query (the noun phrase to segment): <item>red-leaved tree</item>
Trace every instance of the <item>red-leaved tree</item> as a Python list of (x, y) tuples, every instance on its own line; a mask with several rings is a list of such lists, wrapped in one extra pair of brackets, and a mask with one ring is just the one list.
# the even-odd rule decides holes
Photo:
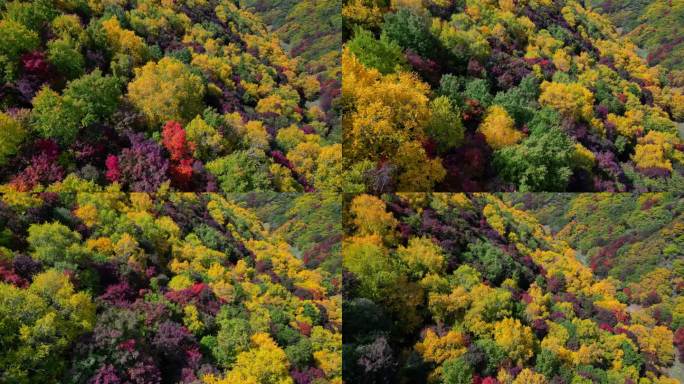
[(174, 121), (168, 121), (163, 128), (162, 137), (162, 143), (169, 153), (171, 158), (171, 178), (176, 185), (183, 187), (188, 185), (192, 179), (194, 159), (191, 157), (194, 150), (194, 143), (187, 141), (186, 133), (180, 124)]

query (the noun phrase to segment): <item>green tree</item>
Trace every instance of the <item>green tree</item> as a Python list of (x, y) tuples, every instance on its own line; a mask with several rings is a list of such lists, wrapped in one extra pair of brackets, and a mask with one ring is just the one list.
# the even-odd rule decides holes
[(511, 88), (504, 92), (498, 92), (492, 103), (503, 106), (509, 114), (513, 117), (517, 125), (521, 126), (529, 122), (535, 115), (535, 106), (537, 106), (537, 101), (539, 90), (536, 78), (532, 76), (524, 78), (518, 87)]
[(385, 16), (385, 22), (382, 31), (381, 39), (386, 38), (395, 42), (404, 49), (409, 49), (424, 57), (429, 57), (435, 54), (437, 46), (437, 40), (430, 32), (428, 26), (429, 20), (418, 15), (413, 10), (404, 7), (399, 9), (396, 13), (387, 13)]
[(449, 360), (444, 363), (442, 367), (442, 384), (472, 384), (473, 367), (469, 364), (461, 356), (460, 358)]
[(628, 342), (623, 342), (622, 347), (624, 354), (623, 360), (625, 365), (635, 367), (639, 371), (644, 363), (644, 358), (632, 344)]
[(7, 161), (9, 157), (15, 154), (26, 136), (26, 132), (20, 123), (4, 112), (0, 112), (0, 165), (3, 165)]
[(48, 60), (57, 70), (60, 73), (68, 79), (73, 79), (82, 75), (84, 71), (85, 61), (81, 53), (77, 48), (75, 43), (69, 39), (60, 39), (56, 40), (48, 41)]
[(40, 31), (50, 20), (56, 16), (57, 12), (51, 1), (47, 0), (38, 0), (29, 2), (25, 2), (14, 0), (6, 4), (4, 17), (9, 20), (12, 20), (22, 24), (27, 28), (33, 31)]
[(390, 40), (384, 35), (380, 39), (376, 39), (371, 32), (359, 28), (355, 32), (354, 38), (347, 43), (346, 45), (359, 61), (367, 67), (376, 68), (383, 74), (395, 73), (397, 66), (401, 69), (406, 65), (406, 61), (400, 46), (394, 41)]
[(548, 379), (552, 379), (558, 372), (561, 366), (561, 362), (555, 354), (551, 351), (547, 349), (542, 349), (540, 353), (537, 355), (536, 360), (535, 370), (540, 373), (544, 374)]
[(36, 383), (55, 383), (60, 381), (68, 360), (65, 354), (73, 341), (80, 335), (92, 329), (95, 321), (95, 306), (87, 293), (76, 293), (73, 286), (66, 275), (55, 270), (49, 270), (34, 277), (33, 282), (27, 290), (0, 282), (0, 342), (3, 347), (0, 353), (0, 366), (4, 367), (0, 374), (0, 382), (23, 384)]
[(356, 242), (346, 244), (343, 248), (344, 257), (343, 259), (344, 267), (355, 275), (359, 280), (359, 296), (368, 298), (374, 301), (381, 301), (390, 290), (395, 289), (398, 283), (401, 279), (399, 269), (393, 265), (385, 250), (377, 244), (369, 242)]
[(240, 318), (230, 318), (219, 321), (220, 328), (216, 337), (216, 344), (211, 351), (219, 363), (225, 368), (230, 368), (235, 362), (240, 353), (249, 349), (250, 343), (250, 335), (251, 333), (249, 323), (247, 320)]
[(479, 101), (484, 108), (488, 108), (492, 104), (493, 100), (493, 96), (490, 92), (490, 88), (488, 80), (483, 79), (473, 79), (466, 83), (464, 92), (464, 96), (469, 99), (473, 99)]
[(0, 55), (6, 56), (9, 60), (16, 61), (22, 53), (36, 49), (39, 45), (39, 39), (38, 34), (15, 20), (9, 19), (0, 20)]
[(452, 104), (451, 100), (445, 96), (441, 96), (431, 101), (430, 105), (431, 113), (431, 117), (429, 123), (426, 128), (426, 133), (437, 142), (440, 151), (444, 152), (461, 145), (464, 139), (464, 129), (459, 112), (456, 106)]
[(451, 74), (446, 74), (441, 77), (440, 81), (440, 85), (438, 90), (438, 94), (444, 96), (448, 97), (454, 104), (460, 107), (464, 107), (464, 96), (463, 91), (465, 84), (464, 79)]
[(0, 69), (0, 73), (5, 81), (12, 81), (16, 73), (17, 64), (20, 54), (37, 49), (40, 43), (38, 34), (15, 20), (8, 19), (4, 19), (0, 21), (0, 64), (4, 65)]
[(206, 160), (216, 157), (216, 154), (222, 152), (223, 142), (223, 138), (219, 132), (212, 126), (205, 121), (202, 117), (198, 115), (186, 126), (185, 130), (187, 134), (187, 140), (195, 144), (194, 156), (199, 159)]
[(51, 222), (53, 223), (33, 224), (29, 227), (27, 241), (32, 251), (32, 256), (36, 259), (49, 265), (54, 265), (63, 262), (75, 262), (80, 254), (78, 247), (81, 240), (80, 234), (71, 230), (59, 222)]
[(70, 82), (64, 92), (63, 97), (74, 105), (81, 115), (81, 125), (86, 126), (95, 122), (109, 118), (116, 109), (122, 93), (119, 87), (119, 82), (115, 77), (109, 76), (102, 76), (101, 70), (97, 69), (92, 72), (80, 78)]
[(552, 129), (560, 129), (561, 119), (560, 115), (555, 109), (548, 107), (544, 107), (535, 113), (528, 125), (531, 135), (535, 135), (544, 133)]
[(572, 143), (565, 133), (555, 128), (552, 128), (546, 132), (539, 134), (534, 134), (518, 145), (508, 147), (496, 152), (494, 158), (494, 165), (503, 179), (517, 185), (520, 191), (563, 191), (567, 186), (568, 180), (572, 174), (571, 163), (574, 150)]
[(267, 160), (263, 151), (259, 150), (240, 150), (226, 156), (221, 157), (206, 164), (206, 169), (218, 179), (219, 185), (222, 191), (227, 192), (243, 192), (265, 190), (269, 189), (271, 184), (267, 166)]
[(32, 125), (39, 135), (45, 138), (53, 138), (64, 144), (69, 144), (74, 140), (80, 127), (81, 116), (80, 112), (73, 103), (67, 102), (56, 92), (46, 86), (39, 91), (32, 101), (33, 107), (31, 118)]
[(463, 254), (463, 259), (468, 262), (477, 265), (482, 272), (482, 276), (493, 284), (498, 285), (505, 279), (511, 277), (511, 272), (515, 266), (515, 260), (508, 254), (498, 247), (488, 242), (480, 241), (468, 244), (468, 251)]
[(485, 360), (484, 366), (481, 375), (486, 376), (496, 376), (501, 363), (506, 357), (506, 353), (490, 338), (476, 340), (476, 346), (484, 352)]
[(109, 117), (116, 109), (121, 92), (116, 78), (109, 76), (103, 76), (98, 69), (91, 73), (68, 83), (63, 96), (47, 87), (42, 88), (33, 100), (34, 108), (32, 112), (32, 119), (33, 125), (40, 135), (47, 138), (54, 138), (64, 144), (69, 144), (74, 140), (80, 128)]
[(296, 343), (285, 348), (285, 352), (291, 365), (294, 367), (302, 368), (307, 367), (310, 363), (312, 359), (312, 354), (313, 352), (311, 343), (309, 339), (305, 337), (301, 337)]
[(364, 297), (376, 302), (381, 303), (399, 318), (401, 322), (398, 326), (406, 331), (410, 331), (420, 324), (421, 320), (417, 307), (423, 296), (419, 286), (409, 283), (407, 276), (402, 273), (400, 267), (394, 263), (388, 255), (386, 250), (374, 241), (373, 236), (360, 238), (355, 242), (350, 242), (343, 247), (343, 266), (358, 278), (359, 284), (357, 290), (360, 297)]

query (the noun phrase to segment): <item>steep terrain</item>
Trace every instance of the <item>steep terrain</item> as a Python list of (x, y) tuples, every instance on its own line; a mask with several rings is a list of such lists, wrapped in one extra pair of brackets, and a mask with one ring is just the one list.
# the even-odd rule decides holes
[(253, 0), (242, 0), (241, 4), (261, 17), (283, 41), (289, 49), (289, 53), (295, 57), (301, 57), (309, 70), (315, 72), (323, 71), (332, 78), (340, 80), (341, 70), (340, 64), (342, 30), (341, 25), (342, 21), (340, 3), (332, 0), (275, 1)]
[[(338, 190), (341, 156), (339, 120), (334, 103), (341, 90), (329, 36), (327, 45), (307, 45), (297, 36), (279, 32), (234, 0), (134, 1), (23, 1), (0, 2), (0, 176), (1, 190), (31, 191), (54, 190), (66, 184), (77, 190), (94, 190), (115, 183), (123, 190), (150, 192), (170, 188), (174, 190), (240, 192), (259, 190), (290, 191)], [(319, 2), (316, 14), (319, 19), (335, 11), (330, 2)], [(322, 32), (332, 34), (336, 24), (319, 24)], [(286, 51), (286, 44), (296, 45), (304, 54)], [(285, 29), (291, 22), (288, 15), (279, 26)]]
[(341, 345), (340, 200), (331, 194), (222, 196), (218, 194), (148, 194), (103, 193), (79, 193), (5, 194), (0, 197), (0, 360), (0, 382), (16, 384), (43, 383), (104, 384), (127, 383), (282, 384), (341, 383)]
[(621, 32), (641, 48), (649, 65), (662, 65), (666, 70), (666, 75), (669, 83), (674, 86), (680, 87), (684, 86), (684, 28), (684, 0), (644, 0), (610, 1), (599, 0), (592, 2), (597, 6), (597, 10), (605, 14), (618, 26), (622, 28)]
[[(622, 36), (606, 17), (574, 0), (428, 1), (377, 1), (345, 0), (342, 11), (344, 37), (342, 103), (346, 176), (345, 189), (352, 191), (576, 191), (681, 190), (684, 154), (678, 123), (684, 121), (684, 97), (681, 90), (669, 86), (667, 67), (648, 67), (637, 46)], [(672, 37), (683, 23), (665, 18), (658, 23), (669, 23)], [(649, 19), (658, 13), (648, 8), (642, 16)]]
[(684, 201), (681, 196), (666, 194), (645, 194), (638, 197), (626, 194), (583, 194), (579, 195), (525, 194), (519, 199), (511, 199), (526, 210), (533, 212), (540, 222), (550, 227), (557, 239), (564, 240), (584, 256), (594, 273), (603, 277), (610, 276), (625, 282), (636, 282), (656, 268), (671, 268), (674, 261), (683, 257), (684, 243)]
[[(684, 353), (684, 246), (682, 242), (681, 197), (667, 194), (627, 195), (558, 195), (427, 194), (408, 193), (378, 197), (363, 194), (348, 200), (345, 208), (343, 338), (343, 370), (346, 383), (441, 383), (448, 384), (495, 383), (519, 384), (536, 383), (647, 383), (676, 384), (682, 365), (674, 360)], [(621, 254), (636, 253), (649, 265), (625, 277), (617, 266), (629, 259)], [(628, 250), (612, 253), (612, 239), (638, 235), (643, 244), (631, 243)], [(585, 254), (603, 253), (595, 271), (584, 263)], [(604, 219), (615, 216), (615, 224), (608, 226)], [(661, 232), (662, 241), (648, 234)], [(544, 216), (545, 226), (535, 217)]]

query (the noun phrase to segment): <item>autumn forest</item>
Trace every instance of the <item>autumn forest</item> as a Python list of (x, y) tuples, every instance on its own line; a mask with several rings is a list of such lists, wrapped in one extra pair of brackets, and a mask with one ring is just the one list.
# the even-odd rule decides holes
[(350, 383), (536, 384), (551, 383), (637, 383), (678, 384), (684, 376), (684, 199), (673, 194), (489, 194), (399, 193), (395, 195), (358, 195), (345, 202), (343, 257), (344, 273), (343, 300), (343, 378)]
[(0, 384), (684, 384), (684, 0), (0, 0)]
[[(681, 74), (684, 67), (677, 44), (667, 39), (681, 37), (684, 9), (683, 1), (608, 1), (592, 9), (577, 1), (541, 0), (414, 0), (380, 1), (346, 0), (342, 11), (344, 40), (342, 97), (345, 167), (353, 174), (371, 172), (360, 191), (376, 193), (434, 191), (659, 191), (684, 189), (682, 181), (684, 103)], [(630, 10), (625, 22), (642, 22), (626, 35), (627, 26), (616, 28), (608, 16), (619, 19), (623, 8)]]

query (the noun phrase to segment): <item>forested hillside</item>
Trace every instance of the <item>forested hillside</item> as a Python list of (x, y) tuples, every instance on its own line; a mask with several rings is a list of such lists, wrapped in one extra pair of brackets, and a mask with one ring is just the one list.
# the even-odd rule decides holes
[[(671, 194), (599, 194), (559, 195), (426, 194), (406, 193), (379, 197), (364, 194), (349, 199), (345, 205), (343, 340), (344, 381), (351, 383), (538, 384), (605, 383), (676, 384), (683, 380), (684, 356), (684, 244), (682, 240), (682, 198)], [(633, 266), (637, 257), (647, 266), (626, 274), (619, 264), (629, 261)], [(629, 238), (624, 249), (614, 245), (619, 238)], [(592, 265), (584, 264), (588, 254), (592, 255)]]
[[(306, 0), (298, 1), (286, 0), (280, 1), (248, 0), (241, 0), (241, 4), (261, 17), (273, 32), (281, 40), (281, 44), (290, 55), (299, 59), (308, 73), (317, 77), (321, 83), (321, 88), (326, 90), (328, 97), (325, 101), (325, 107), (328, 112), (330, 129), (334, 131), (336, 140), (341, 140), (339, 100), (342, 74), (341, 62), (342, 28), (342, 21), (340, 3), (336, 0)], [(311, 103), (320, 105), (318, 100)], [(333, 188), (341, 188), (338, 184)]]
[[(263, 20), (234, 0), (132, 1), (75, 0), (54, 2), (50, 0), (26, 1), (0, 1), (0, 182), (2, 191), (39, 191), (60, 189), (64, 184), (80, 190), (92, 190), (98, 186), (116, 184), (124, 191), (150, 191), (164, 190), (241, 192), (259, 190), (291, 191), (338, 190), (342, 159), (339, 120), (334, 104), (340, 88), (331, 46), (307, 46), (298, 36), (272, 32)], [(288, 52), (280, 36), (285, 36), (307, 54)], [(333, 11), (330, 3), (320, 2), (316, 14), (323, 17)], [(287, 16), (281, 29), (292, 22)], [(324, 30), (330, 34), (334, 23)]]
[(253, 0), (241, 0), (241, 4), (260, 16), (284, 42), (290, 54), (296, 57), (301, 57), (309, 70), (316, 73), (324, 71), (331, 79), (341, 80), (341, 67), (340, 58), (341, 54), (342, 22), (340, 2), (331, 0), (304, 0), (300, 1), (286, 0), (279, 1)]
[[(216, 194), (127, 194), (114, 191), (105, 193), (81, 193), (3, 194), (0, 200), (0, 382), (16, 384), (42, 383), (105, 384), (127, 383), (284, 384), (341, 383), (341, 315), (340, 200), (332, 194), (223, 196)], [(277, 215), (263, 213), (279, 210)]]
[(659, 0), (626, 0), (622, 1), (604, 0), (590, 0), (584, 4), (589, 4), (596, 9), (595, 10), (608, 16), (617, 28), (622, 28), (621, 32), (629, 32), (639, 25), (639, 16), (644, 13), (645, 9), (651, 4), (659, 2)]
[(622, 28), (621, 32), (624, 34), (642, 49), (641, 54), (645, 56), (649, 65), (662, 65), (666, 70), (666, 76), (669, 83), (674, 86), (680, 87), (684, 86), (684, 0), (638, 0), (616, 1), (594, 0), (597, 10), (607, 15), (617, 26)]
[[(681, 90), (669, 86), (667, 67), (651, 67), (638, 53), (638, 47), (621, 36), (606, 17), (574, 0), (535, 0), (379, 1), (345, 0), (342, 11), (344, 37), (342, 98), (346, 178), (346, 190), (373, 192), (398, 191), (617, 191), (682, 190), (684, 159), (680, 122), (684, 121), (684, 96)], [(662, 19), (673, 28), (681, 27), (681, 21)]]
[(541, 223), (549, 226), (557, 239), (566, 241), (581, 254), (581, 258), (592, 268), (595, 274), (603, 277), (610, 276), (625, 282), (636, 282), (658, 267), (671, 268), (674, 260), (684, 257), (684, 201), (681, 196), (675, 196), (667, 194), (646, 194), (638, 197), (628, 194), (582, 194), (578, 195), (526, 194), (519, 199), (512, 199), (525, 209), (530, 210)]

